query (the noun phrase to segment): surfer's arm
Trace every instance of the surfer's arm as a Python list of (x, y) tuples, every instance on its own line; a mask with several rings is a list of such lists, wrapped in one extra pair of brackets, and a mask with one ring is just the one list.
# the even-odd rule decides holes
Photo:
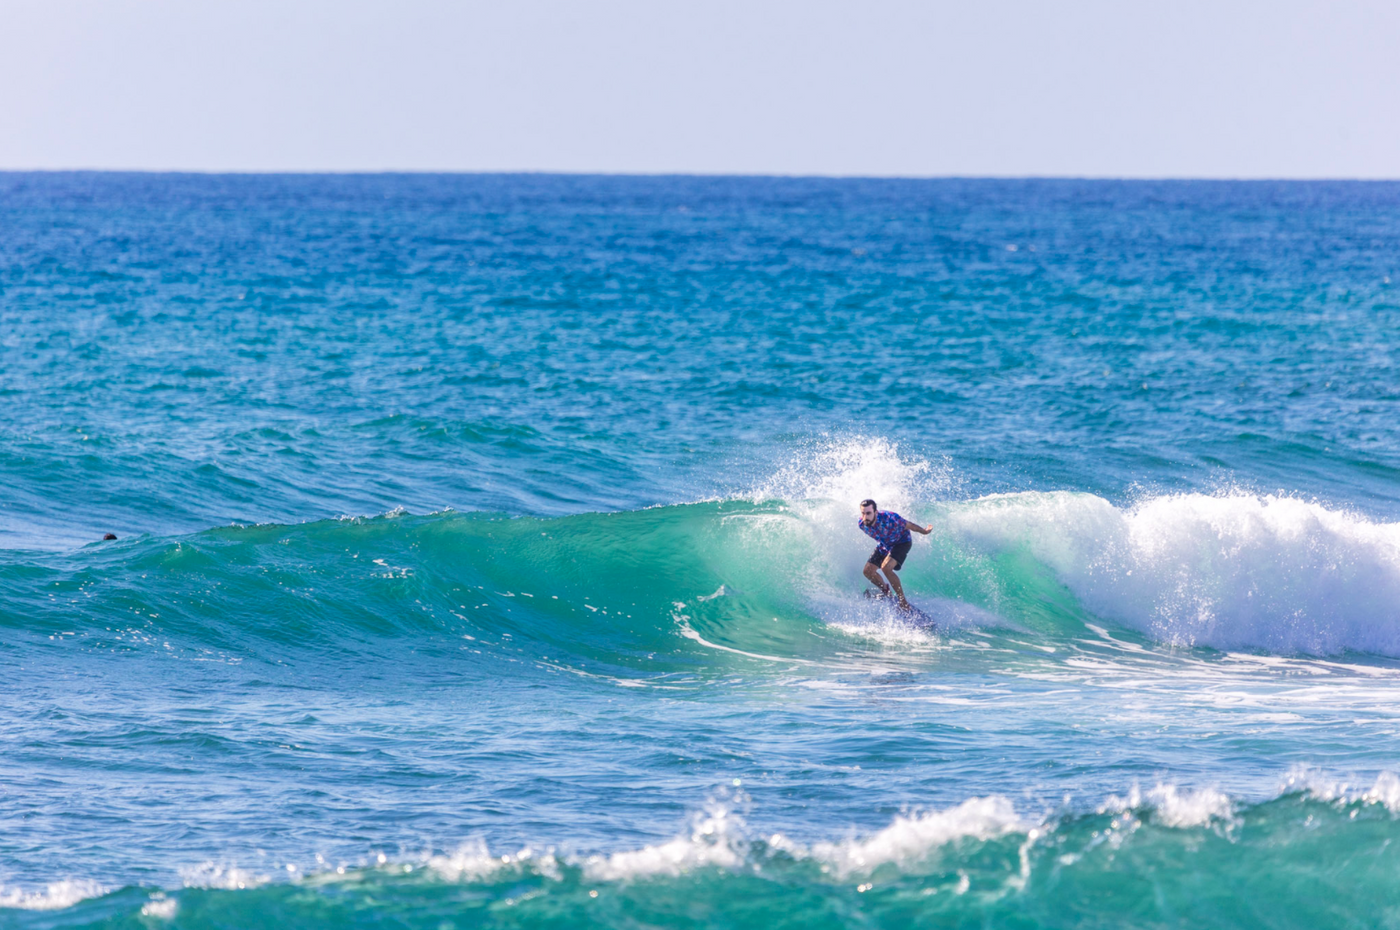
[(906, 519), (905, 524), (907, 528), (924, 535), (931, 533), (932, 528), (931, 526), (923, 527)]

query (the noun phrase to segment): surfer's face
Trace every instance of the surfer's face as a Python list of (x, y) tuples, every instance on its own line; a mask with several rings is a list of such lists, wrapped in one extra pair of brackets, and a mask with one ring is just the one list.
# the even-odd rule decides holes
[(877, 512), (874, 507), (866, 506), (861, 507), (861, 516), (864, 523), (871, 526), (875, 523)]

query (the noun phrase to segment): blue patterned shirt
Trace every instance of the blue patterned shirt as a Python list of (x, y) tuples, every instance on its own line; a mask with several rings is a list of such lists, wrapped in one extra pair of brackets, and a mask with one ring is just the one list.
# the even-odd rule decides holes
[(912, 537), (903, 517), (893, 511), (878, 511), (874, 526), (868, 526), (863, 519), (857, 518), (860, 529), (868, 536), (876, 540), (880, 551), (888, 553), (893, 545), (912, 541)]

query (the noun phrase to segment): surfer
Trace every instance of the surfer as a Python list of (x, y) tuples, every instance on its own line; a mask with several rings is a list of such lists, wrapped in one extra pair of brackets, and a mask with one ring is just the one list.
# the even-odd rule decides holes
[[(898, 599), (900, 608), (907, 611), (912, 609), (904, 594), (901, 583), (896, 572), (901, 569), (913, 542), (910, 529), (926, 536), (932, 529), (909, 521), (893, 511), (879, 511), (875, 501), (867, 498), (861, 502), (860, 530), (877, 542), (877, 546), (864, 567), (864, 576), (878, 587), (884, 597), (890, 596), (892, 588)], [(882, 570), (888, 580), (888, 585), (879, 577)]]

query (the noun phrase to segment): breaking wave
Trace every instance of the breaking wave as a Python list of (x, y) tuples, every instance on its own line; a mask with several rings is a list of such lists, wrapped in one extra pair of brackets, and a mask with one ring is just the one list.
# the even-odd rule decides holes
[(1060, 492), (1001, 495), (944, 508), (949, 537), (989, 554), (1022, 550), (1064, 584), (1089, 613), (1125, 624), (1169, 645), (1203, 645), (1223, 649), (1256, 649), (1279, 653), (1329, 654), (1350, 651), (1400, 656), (1400, 524), (1377, 523), (1351, 512), (1288, 497), (1185, 494), (1151, 497), (1123, 509), (1090, 494)]
[(809, 631), (817, 624), (885, 645), (937, 645), (937, 636), (860, 600), (869, 541), (856, 529), (855, 504), (866, 495), (934, 529), (917, 542), (902, 575), (907, 589), (947, 633), (971, 627), (1027, 629), (1053, 639), (1108, 620), (1168, 645), (1317, 655), (1351, 651), (1400, 657), (1400, 526), (1296, 498), (1242, 494), (1154, 496), (1123, 507), (1085, 492), (1028, 492), (949, 502), (950, 474), (880, 441), (819, 448), (795, 459), (757, 489), (737, 498), (624, 512), (549, 518), (451, 513), (344, 519), (289, 526), (226, 527), (177, 538), (144, 537), (59, 553), (7, 552), (0, 559), (0, 626), (116, 648), (174, 640), (196, 648), (239, 655), (284, 655), (289, 650), (367, 652), (386, 640), (430, 640), (472, 653), (511, 651), (586, 660), (617, 667), (692, 668), (721, 651), (769, 659), (819, 658)]

